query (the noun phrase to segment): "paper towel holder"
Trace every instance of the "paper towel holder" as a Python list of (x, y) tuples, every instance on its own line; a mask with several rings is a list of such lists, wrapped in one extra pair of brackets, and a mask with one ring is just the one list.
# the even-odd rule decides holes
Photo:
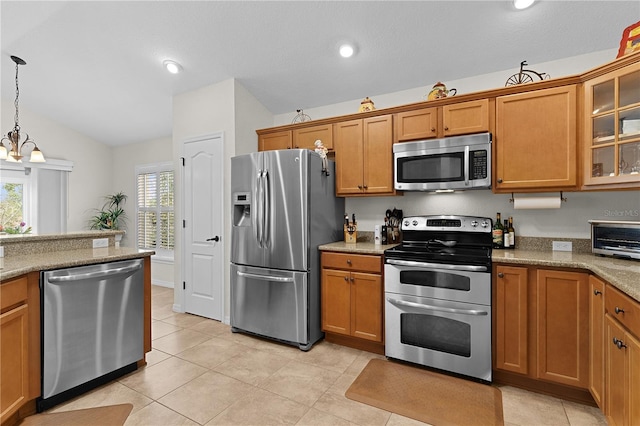
[[(565, 197), (563, 197), (563, 193), (564, 192), (560, 191), (560, 198), (561, 202), (567, 202), (567, 198)], [(509, 200), (510, 203), (513, 203), (515, 198), (513, 191), (511, 194), (511, 198)]]

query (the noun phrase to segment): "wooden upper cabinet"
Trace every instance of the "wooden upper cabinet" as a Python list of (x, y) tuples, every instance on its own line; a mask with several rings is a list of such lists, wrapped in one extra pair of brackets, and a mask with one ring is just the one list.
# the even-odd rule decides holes
[(336, 160), (336, 195), (340, 196), (365, 195), (389, 195), (394, 194), (393, 181), (393, 158), (392, 145), (393, 131), (391, 114), (363, 119), (352, 120), (334, 124), (334, 128)]
[(618, 189), (640, 188), (640, 61), (584, 82), (584, 99), (585, 109), (583, 171), (584, 189), (600, 189), (607, 188)]
[(294, 129), (292, 133), (292, 142), (293, 148), (308, 149), (315, 150), (315, 140), (321, 140), (323, 144), (329, 151), (333, 151), (333, 130), (331, 124), (323, 125)]
[(261, 151), (273, 150), (286, 149), (291, 149), (293, 145), (292, 144), (292, 132), (288, 130), (273, 133), (259, 134), (258, 139), (258, 150)]
[(550, 270), (537, 270), (537, 303), (536, 307), (537, 327), (537, 378), (587, 389), (589, 384), (589, 334), (589, 296), (588, 275), (584, 273)]
[(399, 142), (484, 132), (489, 131), (489, 100), (484, 98), (479, 100), (456, 103), (438, 107), (426, 108), (397, 113), (395, 119), (395, 142)]
[(397, 113), (395, 119), (395, 142), (401, 142), (415, 140), (434, 138), (438, 137), (438, 132), (439, 128), (438, 121), (438, 108), (426, 108)]
[(498, 97), (496, 101), (496, 134), (494, 140), (495, 159), (494, 192), (512, 192), (516, 190), (524, 192), (543, 192), (553, 190), (577, 190), (577, 148), (576, 85), (570, 85)]
[(442, 107), (443, 125), (443, 136), (451, 136), (485, 132), (489, 131), (489, 99), (481, 99), (474, 101), (464, 102), (447, 105)]

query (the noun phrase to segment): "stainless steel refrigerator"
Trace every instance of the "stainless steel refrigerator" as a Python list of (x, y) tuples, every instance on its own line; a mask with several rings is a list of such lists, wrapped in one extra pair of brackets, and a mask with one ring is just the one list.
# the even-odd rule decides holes
[(307, 350), (323, 336), (320, 321), (320, 255), (318, 245), (343, 239), (342, 226), (344, 214), (344, 199), (335, 197), (335, 164), (330, 160), (324, 172), (322, 158), (311, 150), (297, 149), (290, 150), (267, 151), (232, 157), (231, 162), (232, 226), (230, 296), (231, 325), (234, 332), (246, 332), (296, 345), (302, 350)]

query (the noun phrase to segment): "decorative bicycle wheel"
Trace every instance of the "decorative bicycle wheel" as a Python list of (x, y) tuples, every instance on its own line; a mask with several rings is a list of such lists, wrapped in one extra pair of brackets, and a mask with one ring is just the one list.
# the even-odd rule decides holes
[(309, 121), (311, 121), (311, 117), (308, 115), (304, 113), (302, 109), (298, 109), (300, 110), (296, 110), (298, 114), (293, 118), (292, 124), (304, 122)]
[(517, 85), (520, 84), (532, 82), (534, 81), (531, 75), (530, 75), (525, 72), (520, 72), (509, 77), (507, 81), (506, 82), (505, 86)]

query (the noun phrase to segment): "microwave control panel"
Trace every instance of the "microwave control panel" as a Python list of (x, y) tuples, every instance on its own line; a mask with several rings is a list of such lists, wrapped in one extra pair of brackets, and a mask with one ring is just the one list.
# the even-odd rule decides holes
[(470, 167), (469, 174), (471, 180), (483, 179), (487, 178), (487, 152), (486, 148), (481, 150), (471, 151), (470, 154)]

